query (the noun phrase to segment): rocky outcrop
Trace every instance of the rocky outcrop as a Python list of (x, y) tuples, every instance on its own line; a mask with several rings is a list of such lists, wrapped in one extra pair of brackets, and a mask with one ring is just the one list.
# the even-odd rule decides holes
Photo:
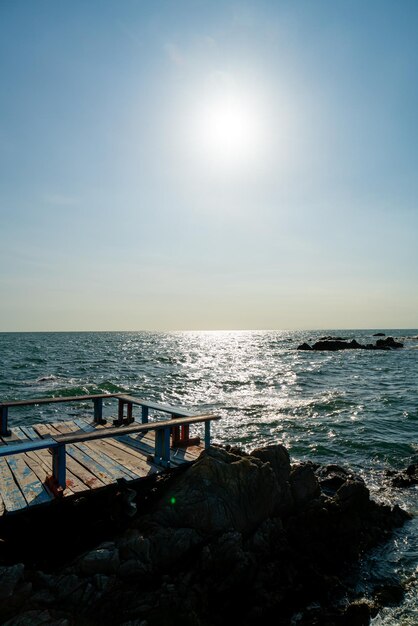
[[(381, 604), (401, 597), (400, 591), (387, 590), (383, 585), (376, 589), (375, 599), (334, 606), (333, 599), (336, 591), (349, 598), (351, 588), (343, 581), (347, 566), (365, 550), (388, 537), (393, 528), (403, 524), (409, 516), (398, 507), (383, 506), (372, 501), (364, 481), (350, 471), (336, 465), (320, 466), (309, 463), (291, 464), (287, 450), (278, 445), (255, 449), (251, 454), (214, 447), (204, 452), (194, 465), (154, 486), (147, 511), (128, 520), (125, 527), (112, 538), (93, 546), (65, 564), (41, 572), (36, 558), (29, 563), (5, 564), (0, 568), (0, 592), (6, 602), (0, 603), (0, 622), (12, 626), (29, 623), (64, 625), (83, 624), (156, 626), (170, 624), (183, 624), (191, 626), (221, 626), (232, 613), (236, 622), (244, 626), (274, 621), (284, 626), (298, 613), (298, 623), (366, 624)], [(137, 503), (139, 511), (146, 500), (142, 496)]]
[(380, 339), (376, 340), (375, 344), (361, 344), (354, 339), (350, 341), (344, 339), (327, 337), (321, 339), (313, 344), (312, 346), (306, 343), (299, 345), (297, 349), (300, 350), (336, 351), (341, 350), (355, 349), (372, 350), (390, 350), (404, 347), (403, 343), (395, 341), (393, 337), (388, 337), (384, 339)]
[(393, 487), (402, 488), (406, 488), (418, 484), (418, 464), (414, 463), (409, 465), (404, 471), (398, 471), (388, 470), (387, 475), (391, 477), (391, 482)]

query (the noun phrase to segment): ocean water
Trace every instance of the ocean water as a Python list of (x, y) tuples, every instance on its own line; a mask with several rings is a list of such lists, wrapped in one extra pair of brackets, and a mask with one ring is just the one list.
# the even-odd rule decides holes
[[(336, 335), (366, 343), (372, 343), (374, 330), (173, 332), (0, 333), (0, 401), (106, 392), (125, 392), (158, 402), (178, 405), (201, 412), (211, 410), (223, 418), (211, 427), (215, 442), (238, 445), (249, 451), (258, 446), (278, 442), (286, 445), (293, 460), (311, 460), (322, 463), (336, 463), (354, 469), (365, 478), (375, 498), (403, 506), (417, 517), (396, 533), (392, 540), (366, 557), (360, 567), (358, 592), (368, 593), (376, 582), (400, 579), (408, 585), (405, 600), (400, 607), (385, 609), (373, 622), (380, 625), (395, 624), (410, 626), (418, 624), (418, 489), (393, 490), (385, 476), (385, 469), (401, 469), (418, 460), (418, 330), (387, 329), (382, 331), (404, 342), (405, 348), (393, 351), (366, 351), (314, 352), (296, 351), (297, 346), (304, 341), (311, 343), (325, 335)], [(91, 412), (90, 402), (76, 405), (53, 405), (10, 410), (10, 426), (63, 419)], [(114, 414), (116, 406), (110, 402), (105, 404), (105, 414)]]

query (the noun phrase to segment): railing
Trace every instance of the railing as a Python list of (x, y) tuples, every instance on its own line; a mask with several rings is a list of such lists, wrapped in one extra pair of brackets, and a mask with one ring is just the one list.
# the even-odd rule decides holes
[[(196, 444), (200, 441), (199, 437), (190, 438), (189, 429), (191, 424), (204, 422), (205, 428), (205, 448), (210, 447), (210, 422), (221, 418), (213, 414), (195, 415), (190, 412), (180, 408), (151, 402), (123, 394), (98, 394), (93, 395), (52, 398), (47, 398), (0, 403), (0, 434), (4, 439), (11, 434), (8, 428), (8, 418), (9, 408), (27, 406), (56, 403), (88, 401), (92, 401), (94, 406), (94, 414), (93, 419), (96, 424), (104, 424), (103, 413), (103, 399), (117, 398), (118, 402), (118, 417), (113, 422), (113, 427), (101, 428), (90, 432), (74, 433), (52, 436), (43, 439), (10, 443), (0, 447), (0, 457), (44, 449), (49, 449), (52, 454), (52, 467), (51, 486), (61, 490), (65, 489), (66, 483), (66, 445), (76, 443), (98, 439), (116, 437), (121, 435), (155, 431), (154, 457), (152, 462), (163, 467), (170, 467), (170, 438), (172, 447), (184, 446)], [(149, 422), (149, 409), (169, 414), (171, 419)], [(135, 422), (133, 415), (133, 405), (141, 406), (141, 423)], [(127, 416), (124, 415), (125, 405), (127, 409)]]
[[(141, 406), (142, 411), (141, 416), (142, 423), (148, 423), (150, 409), (169, 414), (173, 417), (189, 417), (194, 414), (181, 408), (156, 403), (123, 394), (95, 394), (88, 395), (33, 399), (19, 401), (3, 402), (0, 403), (0, 437), (6, 437), (11, 435), (8, 425), (9, 409), (15, 407), (31, 406), (56, 403), (64, 403), (86, 401), (92, 401), (94, 409), (94, 422), (98, 424), (105, 424), (106, 420), (103, 417), (103, 399), (109, 399), (114, 398), (118, 400), (118, 417), (113, 422), (115, 426), (119, 426), (123, 424), (129, 424), (134, 421), (133, 412), (133, 405)], [(177, 438), (179, 441), (188, 439), (188, 431), (186, 427), (185, 431), (180, 431)], [(124, 415), (125, 405), (127, 408), (127, 416)]]

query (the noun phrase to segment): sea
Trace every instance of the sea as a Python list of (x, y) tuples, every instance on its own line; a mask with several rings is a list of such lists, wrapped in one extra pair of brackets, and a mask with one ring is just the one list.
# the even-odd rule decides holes
[[(70, 332), (0, 333), (0, 402), (42, 397), (124, 392), (157, 402), (184, 407), (200, 413), (210, 411), (223, 418), (212, 425), (213, 442), (238, 446), (248, 451), (264, 445), (282, 443), (287, 447), (293, 462), (310, 460), (319, 463), (336, 463), (361, 475), (369, 486), (372, 496), (379, 501), (402, 506), (415, 516), (387, 542), (363, 558), (355, 573), (356, 593), (368, 596), (376, 585), (401, 581), (406, 587), (405, 599), (399, 606), (386, 608), (373, 620), (373, 624), (417, 626), (418, 619), (418, 488), (393, 489), (385, 472), (404, 468), (418, 460), (418, 329), (334, 330), (311, 331)], [(385, 351), (352, 350), (333, 352), (297, 351), (298, 345), (304, 342), (312, 343), (324, 336), (337, 336), (365, 343), (375, 342), (375, 332), (382, 332), (404, 343), (404, 349)], [(69, 419), (91, 413), (91, 403), (81, 402), (75, 405), (44, 405), (9, 410), (10, 426)], [(105, 415), (115, 414), (116, 405), (109, 400), (104, 407)]]

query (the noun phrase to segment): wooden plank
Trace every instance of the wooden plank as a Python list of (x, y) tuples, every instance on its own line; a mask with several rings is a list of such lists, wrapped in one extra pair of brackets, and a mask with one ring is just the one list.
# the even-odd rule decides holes
[[(78, 444), (71, 444), (66, 446), (67, 456), (70, 455), (75, 460), (82, 465), (93, 475), (104, 484), (107, 485), (114, 483), (115, 481), (109, 473), (103, 463), (97, 461), (88, 454), (84, 452)], [(52, 425), (48, 425), (50, 428), (50, 433), (57, 440), (62, 432), (70, 433), (68, 436), (71, 436), (71, 429), (65, 422), (59, 422)], [(62, 435), (60, 436), (65, 437), (66, 435)]]
[[(69, 471), (82, 482), (85, 488), (84, 490), (87, 491), (105, 486), (107, 483), (103, 481), (90, 471), (88, 467), (86, 469), (85, 464), (81, 463), (75, 458), (69, 454), (69, 451), (67, 447), (67, 472)], [(51, 433), (57, 432), (49, 425), (47, 424), (38, 424), (34, 426), (35, 431), (41, 434), (51, 435)]]
[(36, 440), (40, 438), (40, 436), (36, 432), (32, 426), (20, 426), (20, 431), (24, 433), (27, 438), (31, 440)]
[[(142, 456), (138, 454), (133, 455), (116, 446), (112, 446), (113, 439), (107, 440), (100, 440), (100, 442), (91, 442), (92, 445), (98, 446), (100, 450), (104, 450), (111, 458), (122, 464), (124, 468), (130, 471), (132, 480), (144, 477), (144, 471), (141, 472), (140, 465), (137, 461), (135, 464), (135, 460), (142, 459)], [(87, 433), (94, 429), (94, 426), (81, 419), (76, 419), (75, 421), (78, 426), (85, 429)]]
[[(112, 478), (115, 483), (119, 478), (131, 479), (135, 479), (137, 476), (128, 470), (111, 457), (107, 455), (101, 440), (100, 442), (89, 442), (76, 444), (78, 449), (88, 455), (102, 467), (104, 467), (108, 475)], [(71, 432), (75, 429), (80, 428), (73, 422), (64, 422), (55, 427), (62, 433)]]
[(19, 437), (17, 436), (15, 432), (15, 428), (11, 428), (13, 429), (10, 429), (10, 435), (6, 437), (2, 437), (2, 443), (5, 445), (9, 445), (17, 442), (18, 440), (19, 442)]
[(27, 503), (15, 481), (9, 466), (4, 458), (0, 458), (0, 483), (1, 493), (5, 508), (7, 512), (11, 512), (23, 509), (27, 507)]
[(84, 444), (77, 444), (81, 449), (99, 463), (103, 465), (110, 476), (116, 481), (121, 478), (125, 478), (127, 480), (132, 480), (138, 478), (136, 474), (123, 465), (116, 459), (114, 455), (109, 455), (109, 449), (104, 441), (98, 442), (88, 442)]
[[(40, 504), (51, 500), (51, 494), (45, 487), (43, 483), (43, 473), (39, 467), (34, 467), (34, 462), (23, 454), (15, 457), (10, 456), (6, 458), (6, 462), (16, 481), (28, 505)], [(28, 440), (27, 436), (17, 427), (12, 429), (10, 437), (7, 437), (7, 442), (11, 444), (19, 441)]]
[[(67, 454), (69, 455), (87, 470), (91, 474), (99, 480), (105, 485), (111, 485), (114, 481), (108, 474), (105, 468), (100, 464), (93, 460), (90, 456), (86, 454), (74, 445), (74, 444), (70, 444), (67, 448)], [(90, 481), (90, 485), (92, 484)]]
[[(161, 471), (160, 467), (147, 460), (146, 455), (141, 451), (136, 450), (113, 438), (105, 440), (99, 440), (103, 443), (105, 443), (113, 449), (112, 454), (119, 455), (117, 458), (133, 471), (141, 478), (145, 477), (151, 474), (157, 473)], [(80, 417), (76, 421), (79, 426), (89, 431), (91, 430), (91, 426), (88, 422), (84, 422)]]
[[(46, 478), (52, 474), (52, 457), (50, 453), (46, 448), (42, 450), (26, 452), (24, 455), (25, 460), (39, 478), (44, 482)], [(64, 496), (73, 495), (74, 493), (86, 491), (85, 485), (71, 472), (67, 468), (67, 475), (66, 488), (64, 492)], [(38, 440), (39, 437), (35, 430), (31, 427), (22, 427), (24, 426), (12, 429), (18, 437), (28, 439), (29, 437), (33, 440)]]
[[(137, 454), (133, 455), (126, 451), (121, 447), (113, 445), (114, 441), (113, 439), (107, 439), (89, 443), (90, 446), (96, 446), (97, 449), (101, 451), (105, 451), (108, 456), (122, 465), (122, 467), (130, 472), (130, 479), (134, 480), (138, 478), (144, 477), (144, 467), (141, 468), (146, 461), (141, 455)], [(77, 418), (76, 423), (80, 428), (84, 428), (89, 433), (95, 427), (87, 422)], [(148, 468), (146, 468), (146, 474), (148, 474)]]
[(46, 490), (43, 484), (22, 457), (22, 454), (5, 458), (10, 469), (13, 473), (15, 479), (28, 505), (31, 506), (51, 501), (51, 496)]
[(42, 438), (46, 436), (51, 436), (51, 435), (54, 431), (51, 425), (44, 423), (41, 423), (33, 425), (33, 430), (38, 434), (40, 438)]
[[(50, 463), (46, 466), (38, 456), (39, 452), (31, 451), (33, 452), (25, 453), (22, 455), (25, 461), (29, 466), (41, 482), (43, 484), (45, 483), (45, 479), (51, 474), (51, 470)], [(11, 429), (14, 435), (20, 440), (24, 441), (30, 438), (28, 434), (24, 431), (22, 427), (15, 427)], [(48, 450), (42, 450), (50, 459), (51, 457)], [(52, 495), (46, 485), (44, 485), (47, 492), (52, 498)]]
[[(185, 463), (195, 462), (200, 455), (204, 447), (194, 446), (190, 446), (186, 448), (172, 448), (170, 456), (170, 461), (175, 467)], [(129, 435), (118, 437), (118, 440), (123, 442), (128, 446), (132, 447), (142, 452), (146, 455), (154, 455), (154, 440), (151, 433), (140, 437), (129, 436)]]
[(148, 460), (146, 455), (141, 451), (139, 451), (125, 445), (125, 444), (114, 439), (110, 439), (105, 442), (115, 450), (114, 455), (120, 455), (122, 460), (128, 464), (132, 470), (138, 474), (140, 478), (161, 472), (161, 467), (157, 466), (153, 462)]

